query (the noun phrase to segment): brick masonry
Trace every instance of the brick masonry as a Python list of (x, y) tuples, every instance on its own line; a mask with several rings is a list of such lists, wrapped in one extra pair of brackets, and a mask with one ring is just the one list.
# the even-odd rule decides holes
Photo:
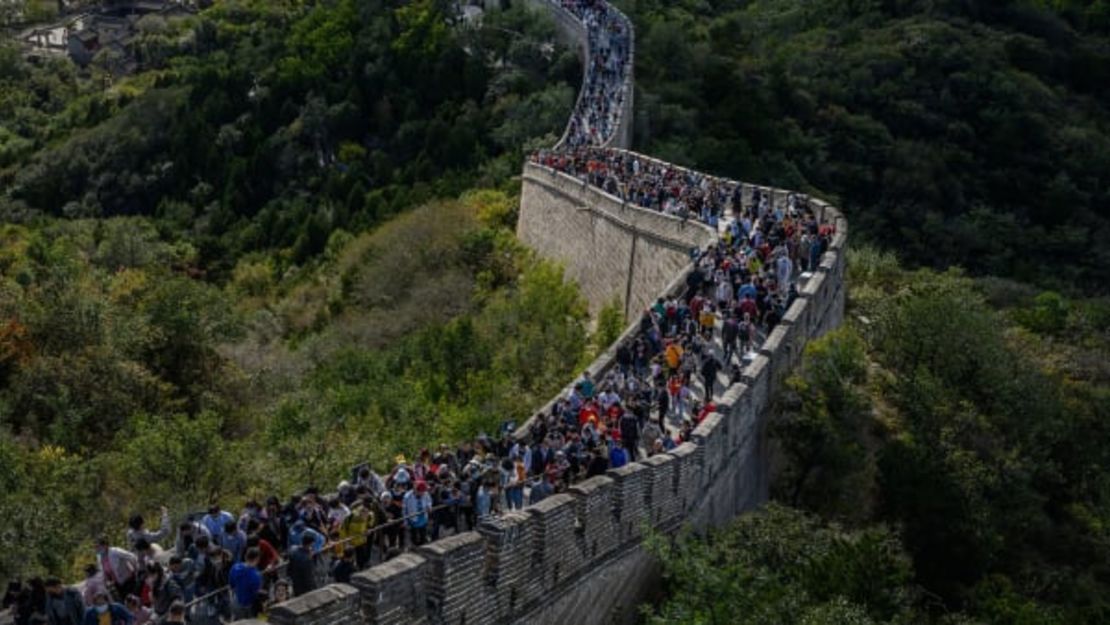
[[(844, 260), (848, 225), (837, 209), (811, 197), (819, 215), (836, 225), (837, 232), (817, 271), (803, 276), (798, 298), (757, 355), (744, 369), (742, 383), (731, 386), (721, 397), (718, 410), (699, 425), (690, 441), (665, 455), (642, 460), (584, 482), (537, 505), (481, 524), (478, 531), (449, 537), (355, 575), (351, 585), (332, 584), (274, 608), (269, 621), (283, 625), (522, 624), (574, 623), (584, 625), (634, 622), (635, 608), (659, 581), (658, 567), (641, 545), (646, 527), (669, 534), (684, 526), (699, 532), (720, 525), (766, 500), (765, 417), (769, 402), (801, 355), (806, 342), (841, 324), (844, 312)], [(609, 302), (619, 302), (632, 322), (617, 343), (634, 334), (639, 312), (662, 294), (679, 293), (690, 266), (689, 250), (713, 244), (717, 234), (706, 226), (630, 206), (571, 177), (533, 164), (524, 165), (518, 237), (542, 256), (563, 262), (568, 279), (576, 280), (594, 313)], [(562, 34), (586, 56), (584, 27), (561, 8), (545, 0), (525, 0), (551, 11)], [(629, 79), (619, 131), (609, 147), (627, 148), (631, 142), (632, 83)], [(598, 379), (614, 364), (615, 344), (587, 368)], [(789, 191), (756, 186), (770, 193), (776, 202), (784, 202)], [(753, 185), (744, 184), (745, 202)]]

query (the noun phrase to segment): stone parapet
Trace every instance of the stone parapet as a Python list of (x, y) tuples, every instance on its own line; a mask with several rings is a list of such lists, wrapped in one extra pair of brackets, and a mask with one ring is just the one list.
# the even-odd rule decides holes
[[(765, 418), (772, 399), (800, 358), (807, 342), (840, 325), (844, 312), (844, 277), (848, 224), (841, 213), (822, 199), (793, 194), (836, 231), (816, 270), (801, 275), (795, 301), (741, 372), (741, 378), (718, 397), (717, 411), (707, 416), (678, 448), (606, 472), (526, 509), (482, 521), (477, 530), (443, 539), (354, 575), (351, 585), (333, 584), (273, 608), (269, 622), (287, 625), (511, 624), (573, 623), (584, 625), (632, 622), (636, 616), (635, 605), (659, 578), (651, 557), (642, 546), (645, 531), (672, 533), (684, 525), (703, 532), (762, 502), (766, 496)], [(529, 162), (524, 166), (518, 237), (544, 257), (564, 263), (567, 277), (577, 282), (594, 313), (613, 301), (621, 305), (630, 323), (618, 341), (586, 368), (598, 380), (614, 366), (616, 346), (636, 336), (640, 313), (659, 297), (683, 294), (693, 251), (717, 243), (717, 232), (702, 224), (635, 207), (578, 179)], [(561, 34), (580, 49), (584, 64), (590, 62), (586, 28), (557, 2), (550, 0), (525, 0), (552, 12)], [(603, 147), (626, 148), (631, 144), (632, 62), (629, 58), (619, 129)], [(791, 191), (716, 178), (717, 183), (740, 186), (742, 205), (747, 208), (754, 188), (767, 194), (773, 206), (787, 202)], [(525, 438), (529, 423), (523, 424), (514, 435)]]

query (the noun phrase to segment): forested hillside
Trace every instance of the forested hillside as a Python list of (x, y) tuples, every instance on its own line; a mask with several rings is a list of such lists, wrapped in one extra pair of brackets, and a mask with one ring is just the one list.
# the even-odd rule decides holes
[(553, 143), (565, 123), (582, 67), (574, 55), (556, 43), (551, 21), (519, 9), (489, 15), (480, 28), (455, 23), (448, 5), (431, 2), (283, 2), (228, 0), (144, 44), (162, 51), (138, 75), (114, 81), (95, 67), (84, 78), (65, 60), (32, 66), (9, 44), (0, 45), (0, 211), (0, 362), (0, 512), (5, 524), (0, 579), (55, 572), (75, 580), (99, 532), (118, 538), (129, 515), (167, 505), (176, 518), (216, 500), (235, 510), (246, 498), (295, 492), (310, 483), (330, 487), (361, 460), (383, 467), (395, 454), (494, 430), (505, 420), (521, 419), (563, 385), (590, 350), (585, 305), (557, 268), (534, 258), (513, 239), (516, 201), (510, 184), (529, 145)]
[(1110, 620), (1108, 569), (1110, 374), (1104, 358), (1110, 349), (1110, 256), (1110, 13), (1105, 2), (667, 2), (632, 0), (622, 3), (638, 24), (636, 147), (663, 159), (824, 195), (842, 205), (851, 226), (848, 327), (812, 344), (771, 422), (775, 506), (705, 539), (658, 547), (668, 573), (668, 600), (648, 611), (654, 623), (1103, 623)]
[[(140, 73), (120, 80), (94, 65), (87, 76), (64, 60), (32, 65), (10, 43), (0, 42), (0, 527), (0, 580), (52, 572), (74, 579), (98, 532), (120, 538), (127, 515), (169, 506), (175, 519), (213, 500), (237, 509), (246, 498), (330, 485), (359, 460), (383, 466), (395, 454), (492, 430), (547, 400), (621, 325), (612, 317), (590, 336), (586, 307), (556, 266), (539, 261), (514, 240), (516, 177), (526, 151), (553, 143), (573, 105), (582, 65), (555, 40), (552, 22), (519, 9), (488, 13), (481, 27), (457, 23), (449, 3), (430, 0), (221, 0), (211, 9), (143, 35)], [(772, 422), (776, 505), (717, 536), (663, 546), (672, 594), (647, 617), (658, 623), (1104, 623), (1109, 621), (1110, 431), (1110, 302), (1110, 11), (1106, 2), (830, 0), (704, 1), (629, 0), (619, 3), (637, 23), (636, 141), (651, 156), (735, 178), (809, 191), (843, 206), (851, 227), (849, 326), (811, 345)]]
[(225, 277), (241, 254), (257, 250), (283, 250), (291, 263), (300, 264), (322, 251), (331, 231), (341, 228), (356, 232), (430, 197), (457, 195), (480, 179), (493, 184), (512, 174), (530, 139), (560, 128), (573, 101), (580, 66), (572, 52), (551, 56), (552, 24), (519, 11), (490, 18), (482, 29), (450, 28), (446, 2), (270, 2), (259, 0), (228, 0), (161, 37), (160, 54), (150, 56), (147, 72), (102, 90), (106, 75), (80, 82), (70, 62), (60, 58), (45, 68), (28, 66), (11, 43), (0, 50), (0, 218), (23, 221), (44, 215), (72, 218), (135, 215), (151, 216), (165, 238), (180, 238), (196, 248), (195, 268)]
[(656, 623), (981, 623), (1058, 624), (1105, 623), (1110, 616), (1107, 540), (1110, 448), (1110, 373), (1104, 356), (1110, 348), (1110, 304), (1105, 300), (1069, 300), (998, 278), (974, 280), (959, 271), (905, 270), (891, 254), (865, 248), (850, 252), (848, 281), (851, 286), (847, 325), (807, 346), (801, 368), (791, 377), (769, 426), (775, 461), (772, 499), (793, 509), (771, 508), (702, 542), (694, 540), (663, 552), (675, 593), (652, 617)]
[(788, 188), (809, 189), (835, 198), (851, 220), (855, 234), (896, 250), (907, 263), (941, 268), (957, 263), (978, 274), (1004, 275), (1056, 288), (1073, 287), (1104, 292), (1110, 284), (1110, 33), (1106, 2), (1068, 3), (950, 1), (802, 0), (678, 2), (631, 0), (623, 3), (638, 27), (636, 142), (639, 150), (668, 160)]

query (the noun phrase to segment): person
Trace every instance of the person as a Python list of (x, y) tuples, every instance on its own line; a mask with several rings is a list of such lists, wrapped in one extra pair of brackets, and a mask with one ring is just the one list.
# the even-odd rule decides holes
[(154, 616), (153, 612), (150, 608), (143, 606), (139, 597), (135, 595), (129, 595), (125, 600), (125, 607), (132, 615), (134, 619), (133, 625), (148, 625), (152, 624), (154, 620)]
[(542, 477), (539, 483), (532, 487), (530, 494), (530, 504), (535, 505), (554, 493), (554, 479), (551, 473), (545, 472)]
[(203, 525), (194, 521), (186, 520), (180, 523), (174, 547), (175, 553), (195, 560), (198, 554), (198, 550), (196, 546), (196, 540), (201, 536), (205, 536), (209, 541), (211, 538), (209, 532)]
[(267, 540), (263, 538), (258, 534), (248, 537), (248, 549), (253, 547), (258, 549), (260, 556), (256, 567), (269, 579), (276, 577), (276, 569), (281, 560), (280, 555), (274, 546)]
[(96, 594), (92, 605), (85, 612), (81, 625), (134, 625), (134, 617), (122, 604), (112, 602), (108, 592), (104, 591)]
[(144, 571), (148, 563), (158, 561), (158, 558), (162, 552), (160, 548), (144, 539), (140, 537), (134, 545), (134, 553), (138, 559), (139, 568)]
[(441, 482), (433, 501), (435, 508), (432, 515), (432, 541), (437, 540), (444, 529), (449, 528), (457, 532), (458, 526), (459, 509), (464, 499), (459, 483), (455, 481), (449, 471), (440, 471)]
[(184, 603), (180, 601), (175, 601), (170, 607), (166, 619), (161, 622), (167, 625), (183, 625), (187, 623), (186, 616), (186, 607)]
[(201, 524), (205, 527), (212, 541), (216, 544), (223, 545), (223, 535), (226, 527), (229, 522), (235, 524), (236, 518), (229, 512), (223, 511), (218, 504), (214, 504), (209, 507), (208, 512), (201, 520)]
[(233, 565), (229, 574), (229, 584), (232, 590), (232, 619), (246, 619), (253, 618), (256, 614), (256, 606), (262, 586), (262, 576), (258, 568), (260, 553), (257, 547), (251, 547), (246, 549), (243, 560)]
[(120, 548), (110, 546), (107, 536), (101, 536), (97, 542), (96, 560), (100, 571), (103, 575), (108, 589), (122, 598), (137, 591), (139, 583), (139, 562), (137, 557), (132, 553)]
[(626, 448), (612, 441), (609, 445), (609, 468), (620, 468), (628, 463), (628, 452)]
[(129, 520), (126, 536), (128, 544), (133, 548), (131, 549), (138, 551), (137, 545), (141, 540), (151, 544), (160, 544), (162, 540), (168, 536), (170, 531), (170, 520), (167, 508), (164, 505), (161, 509), (161, 520), (160, 529), (156, 531), (149, 531), (145, 529), (145, 522), (143, 516), (139, 514), (133, 515)]
[(389, 559), (394, 552), (398, 552), (403, 548), (404, 540), (404, 531), (401, 520), (403, 513), (402, 501), (395, 497), (389, 490), (380, 495), (381, 506), (384, 511), (386, 522), (382, 525), (384, 529), (379, 532), (381, 543), (380, 548), (383, 555), (383, 560)]
[(351, 578), (356, 571), (354, 560), (354, 551), (350, 549), (346, 549), (334, 563), (331, 568), (331, 575), (336, 583), (350, 583)]
[(20, 604), (23, 594), (23, 585), (20, 580), (16, 579), (8, 582), (6, 590), (0, 603), (0, 611), (6, 611), (10, 609), (14, 610)]
[(410, 537), (413, 545), (419, 546), (427, 542), (427, 529), (429, 518), (428, 512), (432, 506), (432, 501), (428, 491), (428, 484), (420, 479), (416, 484), (414, 489), (405, 493), (403, 500), (403, 507), (405, 522), (410, 531)]
[(365, 486), (373, 495), (378, 496), (386, 490), (385, 486), (380, 476), (368, 466), (362, 466), (359, 470), (356, 486)]
[(479, 483), (480, 484), (474, 496), (474, 509), (478, 523), (490, 515), (492, 506), (491, 485), (488, 481), (483, 478)]
[(169, 560), (168, 564), (170, 573), (174, 583), (180, 587), (183, 593), (182, 600), (186, 602), (192, 601), (195, 595), (196, 580), (197, 572), (193, 560), (174, 554)]
[(707, 353), (702, 363), (701, 372), (703, 379), (705, 394), (705, 402), (712, 402), (715, 390), (717, 374), (719, 370), (720, 364), (713, 355)]
[(292, 583), (294, 596), (300, 596), (315, 589), (315, 572), (314, 547), (315, 539), (313, 535), (306, 532), (301, 537), (300, 544), (289, 553), (288, 575)]
[(51, 577), (45, 581), (46, 599), (44, 609), (48, 625), (80, 625), (85, 611), (85, 604), (80, 592), (76, 588), (64, 586), (60, 579)]
[(230, 521), (225, 524), (221, 538), (220, 545), (232, 554), (232, 562), (237, 563), (241, 561), (246, 548), (247, 536), (243, 529), (241, 529), (235, 521)]
[(739, 322), (734, 315), (729, 315), (723, 324), (721, 336), (724, 350), (724, 359), (726, 363), (731, 363), (732, 357), (736, 350), (739, 334)]
[(85, 567), (85, 576), (84, 587), (82, 595), (84, 605), (89, 606), (93, 604), (95, 596), (99, 592), (107, 592), (107, 585), (103, 574), (96, 564), (90, 564)]
[[(627, 452), (628, 460), (636, 461), (639, 443), (640, 433), (640, 423), (638, 418), (634, 412), (630, 410), (623, 413), (619, 422), (621, 442), (624, 448)], [(618, 466), (614, 462), (614, 469)]]
[(245, 503), (243, 511), (240, 514), (238, 521), (238, 527), (245, 532), (249, 533), (248, 527), (253, 523), (261, 523), (264, 519), (265, 515), (265, 511), (257, 501), (250, 500)]
[(284, 579), (280, 579), (274, 583), (268, 599), (265, 604), (264, 609), (267, 613), (274, 606), (289, 600), (290, 598), (290, 585), (288, 581)]
[(507, 507), (509, 509), (522, 509), (524, 504), (524, 490), (526, 481), (527, 473), (523, 460), (518, 455), (508, 459), (506, 479), (502, 482), (502, 488), (505, 494)]
[(150, 562), (147, 567), (146, 584), (150, 592), (151, 607), (157, 617), (162, 618), (167, 614), (171, 604), (183, 598), (183, 590), (171, 576), (167, 576), (161, 564), (156, 562)]
[(311, 539), (313, 546), (313, 552), (318, 553), (322, 551), (326, 543), (326, 537), (315, 529), (308, 527), (303, 520), (298, 520), (293, 525), (289, 532), (289, 545), (291, 550), (302, 544), (303, 537), (307, 536)]
[(609, 459), (607, 449), (604, 445), (597, 445), (588, 452), (588, 460), (586, 476), (588, 478), (604, 474), (609, 468)]
[(339, 528), (340, 540), (347, 541), (348, 550), (353, 551), (359, 569), (363, 569), (370, 560), (370, 551), (367, 533), (375, 524), (373, 512), (368, 506), (360, 502), (356, 504), (349, 515), (344, 519)]

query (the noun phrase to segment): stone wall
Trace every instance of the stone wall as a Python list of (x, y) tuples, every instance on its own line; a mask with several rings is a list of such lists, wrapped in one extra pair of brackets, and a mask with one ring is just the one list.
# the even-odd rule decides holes
[[(742, 382), (732, 385), (718, 400), (718, 411), (705, 419), (693, 433), (693, 440), (665, 454), (633, 463), (586, 481), (533, 507), (482, 523), (478, 531), (449, 537), (356, 575), (351, 586), (332, 585), (277, 607), (270, 619), (284, 624), (353, 623), (379, 624), (434, 623), (457, 625), (529, 623), (627, 623), (636, 619), (635, 606), (650, 597), (660, 571), (641, 545), (645, 528), (671, 534), (684, 525), (698, 531), (722, 525), (767, 499), (765, 418), (787, 372), (798, 360), (806, 342), (841, 323), (844, 301), (843, 276), (847, 225), (836, 210), (822, 203), (818, 206), (838, 230), (816, 273), (803, 274), (799, 297), (744, 370)], [(603, 372), (612, 362), (612, 349), (590, 367)], [(686, 272), (680, 270), (667, 289), (676, 289)]]
[(717, 234), (704, 224), (630, 206), (619, 199), (568, 175), (533, 163), (526, 163), (523, 173), (521, 207), (517, 230), (518, 239), (547, 258), (557, 260), (565, 265), (567, 278), (578, 283), (594, 314), (609, 302), (617, 302), (628, 319), (647, 308), (690, 263), (692, 250), (704, 248), (716, 240)]
[[(609, 471), (529, 508), (483, 522), (478, 530), (446, 538), (355, 575), (351, 585), (331, 585), (274, 608), (270, 621), (286, 625), (349, 624), (593, 624), (634, 622), (638, 605), (658, 587), (659, 568), (641, 544), (646, 529), (670, 534), (685, 526), (700, 532), (723, 524), (766, 500), (768, 491), (764, 428), (771, 401), (808, 341), (839, 325), (844, 315), (844, 267), (848, 225), (836, 209), (819, 200), (803, 197), (837, 232), (817, 271), (801, 275), (798, 297), (743, 371), (742, 381), (729, 387), (718, 401), (718, 410), (699, 424), (690, 441), (669, 452)], [(701, 224), (626, 205), (621, 200), (562, 173), (529, 163), (523, 174), (519, 238), (543, 256), (565, 263), (568, 277), (578, 282), (593, 311), (616, 299), (632, 321), (620, 339), (587, 368), (599, 380), (613, 364), (617, 344), (635, 335), (639, 312), (658, 296), (682, 292), (693, 248), (702, 249), (716, 240), (716, 232)], [(584, 28), (568, 13), (550, 0), (525, 0), (552, 11), (561, 32), (587, 55)], [(621, 128), (609, 146), (626, 147), (631, 141), (631, 76), (629, 72)], [(756, 187), (769, 193), (773, 203), (785, 202), (789, 191)], [(749, 198), (752, 185), (744, 184), (743, 198)], [(517, 432), (527, 433), (527, 422)]]
[[(588, 36), (585, 26), (571, 13), (565, 9), (555, 0), (523, 0), (524, 4), (548, 13), (552, 16), (560, 36), (567, 45), (576, 49), (583, 63), (583, 74), (589, 62)], [(625, 82), (622, 92), (622, 107), (617, 132), (600, 146), (627, 149), (632, 146), (634, 119), (633, 115), (634, 93), (635, 36), (629, 20), (632, 41), (629, 56), (625, 69)], [(562, 145), (566, 136), (566, 130), (555, 146), (558, 147)], [(580, 91), (578, 98), (583, 97)]]

